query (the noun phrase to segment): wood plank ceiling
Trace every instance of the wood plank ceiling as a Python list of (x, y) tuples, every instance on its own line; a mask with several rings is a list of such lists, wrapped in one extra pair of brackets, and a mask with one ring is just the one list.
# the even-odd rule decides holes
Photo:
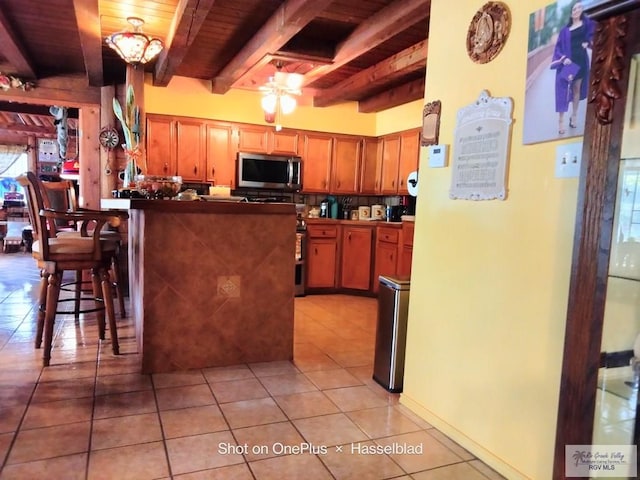
[[(232, 88), (259, 89), (276, 70), (276, 63), (284, 71), (304, 74), (303, 100), (320, 108), (348, 101), (357, 101), (361, 112), (374, 112), (422, 98), (423, 94), (428, 43), (430, 0), (83, 0), (1, 0), (0, 10), (0, 73), (38, 84), (68, 79), (92, 88), (124, 82), (125, 64), (104, 42), (105, 36), (129, 28), (125, 17), (134, 16), (144, 19), (143, 32), (164, 41), (166, 49), (144, 69), (153, 74), (153, 84), (165, 87), (175, 75), (211, 81), (212, 94), (224, 94)], [(11, 104), (3, 98), (11, 91), (0, 90), (0, 130), (27, 133), (55, 131), (46, 105), (40, 112)]]

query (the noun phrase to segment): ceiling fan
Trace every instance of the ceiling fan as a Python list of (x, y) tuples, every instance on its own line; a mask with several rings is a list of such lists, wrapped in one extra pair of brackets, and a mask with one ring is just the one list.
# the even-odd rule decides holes
[(304, 81), (304, 76), (297, 73), (282, 72), (282, 66), (279, 62), (276, 66), (277, 70), (273, 76), (270, 76), (267, 83), (259, 88), (264, 94), (260, 104), (265, 112), (265, 120), (269, 123), (276, 123), (276, 130), (281, 130), (280, 117), (281, 114), (289, 114), (293, 112), (296, 107), (297, 102), (294, 96), (299, 96), (303, 93), (301, 89)]

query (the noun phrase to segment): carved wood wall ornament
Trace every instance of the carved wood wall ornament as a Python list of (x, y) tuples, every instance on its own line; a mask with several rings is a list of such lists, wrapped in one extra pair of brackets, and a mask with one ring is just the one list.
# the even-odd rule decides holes
[(488, 2), (475, 14), (469, 26), (466, 44), (468, 54), (472, 61), (483, 64), (491, 61), (499, 54), (505, 44), (510, 31), (511, 22), (510, 13), (506, 5), (501, 2)]
[(625, 44), (624, 39), (627, 34), (627, 19), (625, 15), (611, 18), (598, 24), (594, 41), (594, 45), (591, 78), (591, 95), (588, 101), (596, 104), (595, 115), (599, 123), (604, 125), (612, 122), (612, 114), (614, 102), (622, 96), (622, 89), (619, 84), (624, 68), (624, 58)]

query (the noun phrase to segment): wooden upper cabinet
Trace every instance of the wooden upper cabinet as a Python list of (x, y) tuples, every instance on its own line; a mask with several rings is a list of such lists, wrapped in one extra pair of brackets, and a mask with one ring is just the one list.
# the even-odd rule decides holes
[(233, 128), (231, 124), (213, 122), (206, 124), (206, 181), (210, 182), (214, 185), (229, 186), (234, 189), (236, 185), (235, 170), (235, 166), (236, 152), (233, 146)]
[(299, 148), (298, 143), (299, 135), (297, 131), (285, 130), (277, 131), (273, 130), (270, 135), (271, 145), (271, 153), (278, 154), (299, 155)]
[(176, 175), (177, 171), (176, 151), (175, 149), (176, 141), (175, 122), (171, 117), (147, 115), (146, 124), (146, 167), (145, 174), (154, 175)]
[(381, 183), (380, 194), (393, 195), (397, 194), (404, 195), (408, 194), (407, 183), (407, 178), (410, 173), (418, 168), (420, 130), (414, 129), (395, 134), (385, 135), (381, 140), (381, 160), (382, 164), (381, 169)]
[(381, 169), (382, 165), (381, 158), (381, 142), (376, 138), (368, 137), (363, 140), (363, 145), (361, 165), (360, 193), (367, 194), (376, 194), (380, 192), (381, 180)]
[(243, 125), (239, 127), (238, 134), (239, 137), (238, 142), (238, 151), (243, 152), (270, 153), (268, 152), (269, 144), (269, 131), (266, 127), (258, 126)]
[(400, 148), (401, 142), (399, 133), (385, 136), (381, 139), (382, 157), (381, 188), (379, 193), (392, 195), (398, 193), (398, 171), (400, 160)]
[(275, 154), (298, 155), (298, 132), (290, 130), (275, 131), (273, 127), (267, 127), (255, 125), (241, 125), (238, 130), (238, 151), (243, 152), (252, 152), (266, 154)]
[(360, 138), (343, 136), (335, 136), (333, 142), (331, 177), (330, 192), (340, 194), (350, 194), (357, 193), (358, 189), (362, 142)]
[(206, 177), (206, 157), (205, 152), (206, 146), (205, 131), (205, 127), (202, 121), (198, 120), (181, 120), (176, 121), (177, 135), (177, 174), (181, 176), (184, 181), (203, 182)]
[(331, 167), (333, 136), (317, 133), (305, 135), (302, 159), (303, 159), (303, 168), (302, 172), (303, 184), (303, 192), (314, 192), (325, 193), (329, 191)]
[(407, 178), (410, 173), (418, 169), (420, 142), (420, 130), (413, 130), (411, 131), (402, 132), (400, 136), (400, 157), (398, 173), (398, 193), (408, 195)]

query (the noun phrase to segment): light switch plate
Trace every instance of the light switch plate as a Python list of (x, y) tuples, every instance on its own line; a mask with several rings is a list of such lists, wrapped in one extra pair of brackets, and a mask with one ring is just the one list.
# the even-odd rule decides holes
[(447, 163), (447, 153), (448, 149), (446, 144), (440, 144), (438, 145), (429, 145), (429, 167), (436, 168), (445, 167)]
[(576, 143), (565, 144), (557, 146), (556, 149), (555, 176), (558, 178), (574, 178), (579, 177), (583, 142), (574, 142)]

